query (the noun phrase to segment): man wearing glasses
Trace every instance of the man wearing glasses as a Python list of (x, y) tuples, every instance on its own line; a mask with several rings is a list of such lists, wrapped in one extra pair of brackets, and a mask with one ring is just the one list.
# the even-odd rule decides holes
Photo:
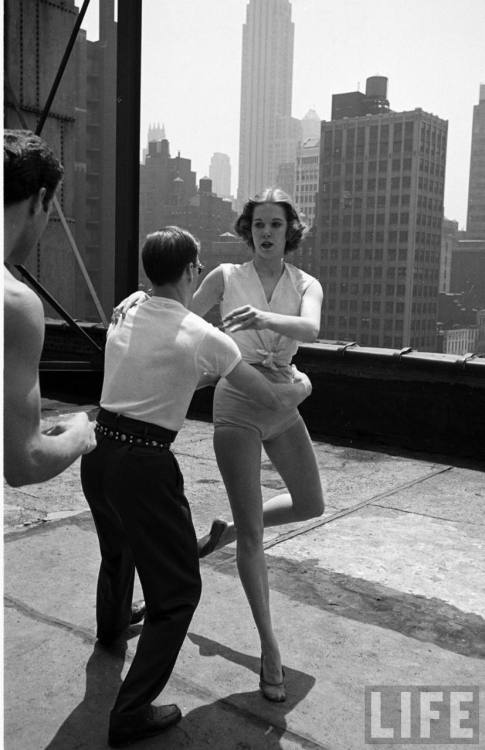
[(271, 385), (256, 369), (242, 361), (239, 350), (231, 338), (188, 310), (202, 267), (199, 260), (199, 243), (191, 234), (177, 227), (167, 227), (148, 236), (142, 251), (143, 266), (154, 292), (144, 304), (132, 307), (110, 327), (107, 337), (104, 380), (96, 428), (97, 448), (80, 462), (82, 485), (96, 524), (102, 556), (97, 589), (97, 638), (103, 646), (113, 645), (130, 624), (135, 567), (145, 595), (146, 615), (135, 656), (110, 714), (109, 743), (114, 748), (157, 734), (178, 721), (182, 715), (177, 705), (153, 706), (152, 701), (159, 695), (169, 678), (200, 597), (201, 585), (196, 537), (178, 463), (170, 448), (184, 420), (195, 389), (223, 377), (270, 409), (299, 404), (312, 389), (307, 378), (293, 384)]

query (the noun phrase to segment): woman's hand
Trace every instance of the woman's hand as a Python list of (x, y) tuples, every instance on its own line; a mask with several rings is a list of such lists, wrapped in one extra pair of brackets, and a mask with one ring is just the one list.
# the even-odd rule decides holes
[(260, 330), (268, 327), (268, 313), (260, 310), (249, 305), (247, 305), (234, 309), (223, 318), (222, 325), (223, 330), (233, 333), (240, 330), (251, 329), (255, 329)]
[(116, 306), (113, 310), (111, 322), (115, 326), (119, 319), (124, 319), (128, 310), (137, 305), (141, 304), (150, 298), (148, 294), (141, 290), (139, 290), (131, 294)]

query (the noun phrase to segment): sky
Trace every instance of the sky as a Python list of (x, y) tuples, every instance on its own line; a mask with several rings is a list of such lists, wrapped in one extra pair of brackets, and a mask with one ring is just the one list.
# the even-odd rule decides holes
[[(407, 111), (418, 107), (449, 121), (445, 205), (445, 215), (465, 229), (467, 203), (473, 106), (478, 103), (480, 83), (485, 83), (485, 0), (291, 0), (292, 17), (295, 27), (292, 115), (300, 119), (313, 107), (322, 119), (330, 120), (332, 94), (365, 89), (366, 77), (381, 75), (388, 77), (388, 97), (392, 111)], [(239, 137), (242, 26), (246, 19), (247, 0), (143, 0), (141, 147), (146, 146), (148, 126), (152, 123), (164, 123), (172, 157), (179, 153), (190, 160), (198, 178), (208, 175), (211, 156), (216, 151), (227, 153), (231, 159), (233, 191), (236, 195)], [(89, 39), (96, 39), (96, 0), (92, 0), (92, 7), (86, 19)]]

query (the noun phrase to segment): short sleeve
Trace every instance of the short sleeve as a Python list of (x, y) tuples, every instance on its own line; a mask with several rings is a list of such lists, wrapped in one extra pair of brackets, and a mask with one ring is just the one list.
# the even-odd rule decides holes
[(242, 359), (239, 349), (234, 341), (226, 334), (213, 327), (207, 331), (197, 353), (197, 364), (201, 374), (207, 374), (215, 376), (224, 377), (231, 372), (234, 368)]

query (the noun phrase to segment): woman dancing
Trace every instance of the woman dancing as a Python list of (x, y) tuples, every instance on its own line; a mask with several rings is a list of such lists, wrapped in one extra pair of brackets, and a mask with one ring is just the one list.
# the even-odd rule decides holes
[[(265, 698), (272, 701), (285, 701), (286, 695), (280, 652), (271, 621), (268, 579), (263, 543), (264, 528), (319, 517), (325, 509), (316, 458), (306, 427), (297, 409), (271, 411), (256, 403), (221, 379), (216, 386), (214, 397), (214, 445), (217, 462), (230, 500), (233, 522), (216, 519), (207, 535), (199, 540), (199, 557), (204, 556), (236, 540), (238, 570), (261, 640), (260, 688)], [(220, 303), (224, 330), (236, 341), (244, 360), (250, 363), (273, 382), (290, 382), (296, 374), (291, 360), (301, 342), (312, 342), (318, 336), (323, 293), (320, 283), (314, 278), (286, 261), (287, 256), (298, 247), (305, 229), (288, 195), (279, 189), (271, 188), (247, 203), (236, 223), (236, 231), (253, 251), (253, 260), (242, 264), (221, 264), (207, 275), (193, 297), (191, 310), (203, 317), (215, 304)], [(289, 490), (263, 502), (261, 487), (261, 445)], [(141, 302), (145, 294), (133, 293), (116, 308), (115, 314), (123, 314), (130, 306)]]
[[(286, 696), (280, 652), (271, 621), (268, 578), (263, 546), (263, 528), (321, 516), (325, 507), (316, 459), (306, 427), (297, 409), (273, 411), (263, 408), (221, 379), (216, 386), (214, 397), (214, 445), (217, 461), (230, 501), (233, 523), (216, 520), (207, 536), (198, 541), (200, 557), (236, 540), (238, 570), (261, 640), (260, 688), (264, 696), (270, 701), (284, 701)], [(247, 203), (236, 223), (236, 231), (253, 250), (253, 260), (242, 264), (222, 264), (208, 274), (194, 296), (191, 309), (202, 317), (219, 301), (224, 329), (236, 341), (243, 357), (273, 382), (292, 381), (294, 370), (291, 360), (301, 342), (313, 342), (318, 336), (323, 293), (320, 283), (314, 278), (286, 261), (287, 255), (299, 246), (304, 228), (289, 197), (281, 189), (271, 188)], [(261, 445), (289, 490), (263, 502), (260, 477), (261, 467)]]

